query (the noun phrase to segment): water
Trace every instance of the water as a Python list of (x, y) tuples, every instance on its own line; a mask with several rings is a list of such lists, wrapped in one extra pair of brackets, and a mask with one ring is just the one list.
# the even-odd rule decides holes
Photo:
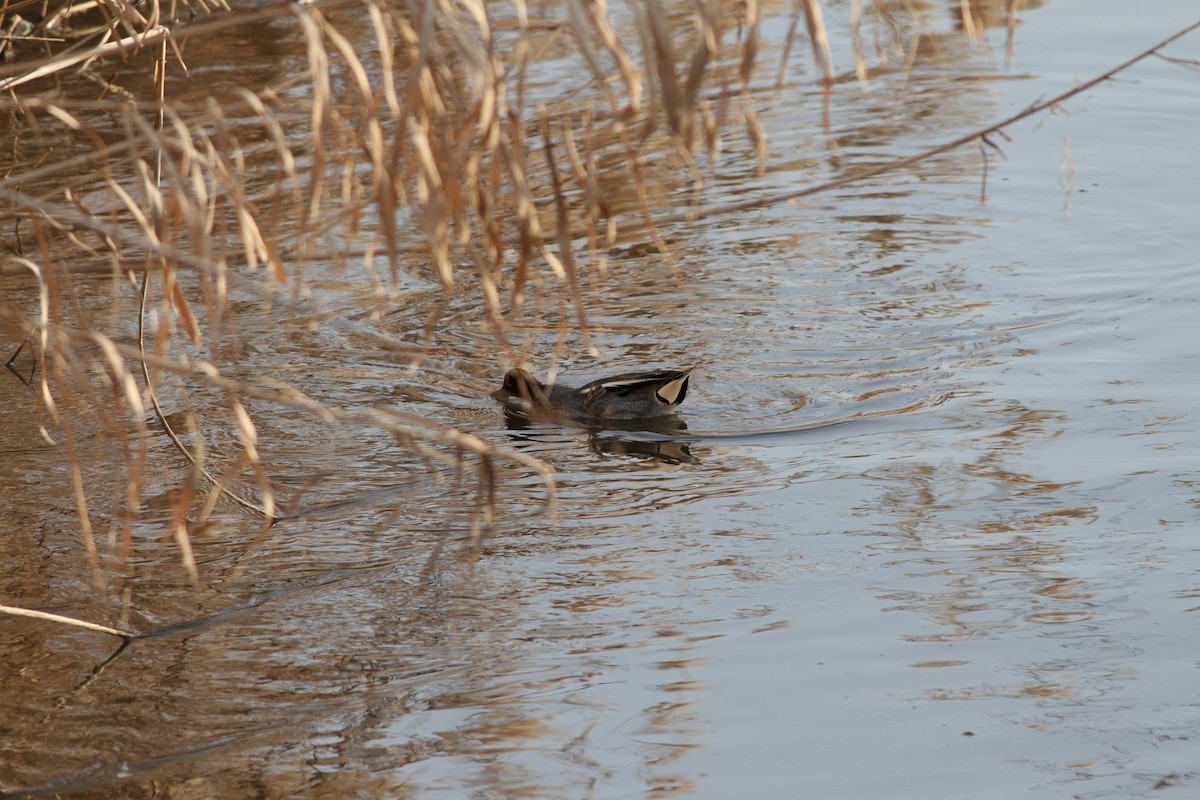
[[(309, 511), (267, 531), (229, 507), (195, 536), (202, 585), (190, 586), (152, 502), (129, 563), (103, 560), (138, 577), (96, 591), (79, 544), (64, 458), (39, 448), (27, 425), (3, 432), (4, 601), (155, 632), (121, 650), (104, 636), (8, 618), (0, 789), (103, 796), (722, 797), (1128, 797), (1194, 781), (1197, 438), (1198, 367), (1190, 330), (1197, 301), (1194, 192), (1200, 167), (1190, 151), (1200, 90), (1194, 69), (1153, 59), (1051, 115), (1013, 126), (980, 203), (980, 158), (968, 149), (830, 196), (666, 230), (675, 264), (641, 245), (613, 251), (608, 282), (585, 280), (595, 359), (576, 336), (556, 363), (553, 325), (528, 313), (514, 327), (535, 366), (581, 380), (642, 365), (699, 365), (685, 407), (688, 429), (663, 441), (542, 424), (510, 428), (487, 395), (509, 365), (478, 324), (474, 298), (454, 299), (419, 370), (407, 372), (437, 290), (415, 277), (401, 298), (377, 306), (357, 292), (354, 273), (324, 275), (321, 296), (242, 321), (245, 346), (228, 370), (276, 375), (347, 408), (382, 404), (430, 416), (546, 462), (557, 472), (557, 515), (547, 516), (545, 485), (526, 465), (498, 461), (497, 523), (477, 548), (469, 543), (475, 479), (425, 465), (386, 435), (251, 403), (267, 459), (288, 509)], [(1099, 73), (1194, 20), (1181, 2), (1133, 18), (1116, 4), (1058, 2), (1022, 12), (1012, 64), (1005, 68), (1002, 28), (972, 46), (936, 14), (912, 72), (873, 75), (870, 92), (842, 82), (831, 100), (832, 136), (860, 164), (899, 157), (991, 122)], [(785, 87), (761, 90), (771, 149), (764, 178), (746, 169), (747, 143), (734, 141), (709, 190), (713, 203), (779, 191), (838, 174), (823, 143), (807, 54), (798, 46)], [(153, 439), (151, 489), (165, 492), (185, 470), (167, 444)], [(166, 399), (220, 421), (219, 397), (170, 389)], [(35, 406), (13, 380), (0, 387), (16, 419)], [(233, 452), (232, 431), (213, 423), (213, 448)], [(80, 440), (85, 455), (108, 446), (94, 435)], [(1195, 59), (1195, 36), (1169, 52)]]

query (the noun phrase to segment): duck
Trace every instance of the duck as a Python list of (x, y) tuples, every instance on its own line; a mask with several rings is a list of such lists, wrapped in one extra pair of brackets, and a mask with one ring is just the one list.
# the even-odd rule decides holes
[(684, 369), (625, 373), (592, 381), (577, 388), (556, 383), (544, 384), (527, 370), (520, 368), (510, 369), (505, 375), (502, 386), (490, 395), (509, 410), (527, 414), (563, 415), (579, 421), (629, 421), (664, 417), (674, 414), (687, 395), (690, 376), (695, 367)]

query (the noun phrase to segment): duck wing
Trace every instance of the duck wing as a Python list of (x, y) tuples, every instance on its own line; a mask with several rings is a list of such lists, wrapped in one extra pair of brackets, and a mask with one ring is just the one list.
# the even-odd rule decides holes
[(690, 373), (696, 368), (692, 367), (684, 370), (668, 370), (628, 373), (592, 381), (580, 388), (583, 398), (584, 407), (588, 407), (601, 397), (607, 394), (623, 397), (639, 391), (652, 391), (660, 401), (667, 405), (679, 405), (686, 395)]

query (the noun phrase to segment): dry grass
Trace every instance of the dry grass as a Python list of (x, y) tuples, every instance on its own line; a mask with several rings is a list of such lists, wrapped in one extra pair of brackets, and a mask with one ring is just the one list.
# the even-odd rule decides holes
[[(400, 411), (351, 411), (314, 400), (295, 387), (233, 380), (224, 375), (221, 341), (237, 324), (229, 287), (253, 279), (267, 292), (296, 297), (306, 290), (306, 265), (363, 263), (384, 294), (409, 270), (432, 276), (445, 294), (472, 290), (496, 342), (515, 360), (506, 318), (521, 311), (534, 284), (575, 310), (575, 321), (586, 333), (587, 319), (578, 277), (581, 262), (600, 264), (618, 235), (617, 216), (633, 214), (654, 238), (653, 203), (643, 175), (650, 144), (687, 166), (704, 147), (716, 159), (721, 126), (738, 120), (762, 136), (738, 109), (754, 68), (758, 18), (753, 1), (735, 20), (715, 1), (680, 10), (653, 0), (633, 10), (641, 50), (632, 53), (605, 3), (567, 2), (561, 20), (520, 1), (499, 10), (475, 1), (285, 3), (242, 14), (214, 2), (178, 6), (101, 0), (48, 10), (37, 3), (9, 3), (0, 13), (7, 63), (0, 67), (0, 112), (8, 119), (3, 144), (11, 159), (0, 175), (0, 224), (6, 231), (0, 281), (37, 287), (22, 300), (0, 302), (0, 332), (13, 348), (25, 342), (20, 372), (40, 398), (42, 438), (68, 451), (84, 543), (100, 583), (100, 544), (92, 531), (88, 473), (99, 465), (80, 463), (71, 419), (93, 416), (124, 462), (123, 533), (108, 538), (127, 547), (142, 504), (150, 438), (166, 434), (194, 469), (180, 487), (170, 525), (186, 569), (197, 578), (189, 535), (224, 493), (270, 522), (281, 514), (246, 399), (303, 409), (315, 419), (381, 427), (428, 461), (456, 470), (469, 463), (477, 475), (476, 532), (490, 521), (496, 458), (517, 462), (542, 474), (553, 497), (549, 469), (518, 452), (488, 446), (476, 437)], [(195, 43), (274, 22), (286, 24), (303, 41), (307, 71), (294, 79), (220, 96), (198, 95), (186, 80), (186, 54)], [(168, 379), (219, 391), (241, 449), (218, 465), (209, 464), (202, 431), (176, 433), (155, 389)], [(577, 89), (549, 94), (530, 77), (547, 49), (571, 51), (588, 76)], [(87, 274), (111, 275), (114, 314), (95, 311)], [(612, 184), (633, 187), (614, 209)], [(404, 215), (417, 235), (391, 223)], [(257, 499), (244, 496), (247, 478)]]

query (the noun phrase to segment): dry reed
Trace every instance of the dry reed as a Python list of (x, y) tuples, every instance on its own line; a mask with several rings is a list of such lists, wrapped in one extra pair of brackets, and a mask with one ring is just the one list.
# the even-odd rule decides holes
[[(530, 281), (562, 283), (580, 329), (587, 330), (573, 232), (584, 227), (588, 258), (596, 261), (614, 240), (613, 214), (600, 184), (626, 156), (640, 188), (639, 148), (659, 127), (661, 98), (674, 150), (686, 158), (698, 141), (716, 141), (702, 89), (714, 59), (740, 60), (744, 83), (753, 68), (753, 48), (740, 53), (724, 44), (719, 7), (711, 2), (696, 8), (690, 37), (679, 37), (677, 12), (650, 1), (644, 11), (656, 34), (643, 65), (624, 46), (606, 4), (570, 2), (554, 37), (572, 40), (591, 75), (588, 98), (545, 98), (534, 107), (527, 101), (535, 19), (519, 0), (502, 16), (475, 0), (429, 0), (392, 6), (369, 1), (275, 6), (236, 15), (223, 5), (164, 6), (103, 0), (53, 11), (30, 24), (36, 6), (8, 5), (0, 14), (11, 62), (0, 68), (1, 110), (10, 120), (5, 146), (16, 157), (0, 176), (0, 222), (12, 230), (0, 274), (31, 276), (40, 300), (36, 312), (18, 303), (0, 303), (0, 324), (16, 345), (27, 338), (37, 357), (32, 376), (46, 419), (42, 436), (77, 453), (67, 416), (93, 412), (125, 458), (124, 533), (111, 540), (129, 544), (146, 472), (149, 409), (194, 471), (182, 484), (169, 525), (188, 573), (198, 578), (188, 531), (213, 509), (213, 494), (202, 500), (202, 479), (269, 521), (279, 515), (246, 397), (303, 409), (318, 419), (381, 427), (422, 457), (458, 470), (469, 453), (479, 478), (476, 520), (489, 520), (496, 457), (523, 464), (551, 481), (547, 468), (518, 452), (487, 446), (474, 436), (399, 412), (353, 412), (309, 399), (298, 390), (226, 380), (217, 364), (194, 355), (219, 352), (219, 341), (232, 320), (230, 283), (257, 275), (267, 291), (297, 293), (304, 287), (304, 264), (327, 259), (330, 237), (362, 243), (339, 259), (384, 255), (393, 285), (422, 256), (445, 293), (455, 292), (469, 275), (494, 338), (515, 357), (504, 316), (525, 303)], [(306, 45), (307, 74), (276, 86), (219, 97), (173, 99), (167, 90), (168, 74), (187, 69), (179, 41), (218, 35), (288, 17)], [(155, 387), (168, 374), (221, 391), (240, 447), (218, 477), (207, 468), (203, 431), (182, 438), (171, 428)], [(137, 345), (122, 344), (108, 320), (82, 311), (71, 275), (102, 272), (142, 278), (133, 292), (137, 302)], [(74, 455), (72, 476), (83, 537), (98, 583), (102, 583), (85, 473)], [(123, 85), (121, 61), (154, 70), (153, 93)], [(258, 502), (229, 489), (247, 469), (257, 488)], [(421, 236), (401, 236), (390, 221), (408, 211)], [(346, 12), (365, 24), (343, 28), (329, 18)], [(638, 191), (643, 219), (654, 211), (644, 190)], [(102, 84), (87, 100), (86, 81)], [(287, 230), (272, 221), (299, 219)]]

